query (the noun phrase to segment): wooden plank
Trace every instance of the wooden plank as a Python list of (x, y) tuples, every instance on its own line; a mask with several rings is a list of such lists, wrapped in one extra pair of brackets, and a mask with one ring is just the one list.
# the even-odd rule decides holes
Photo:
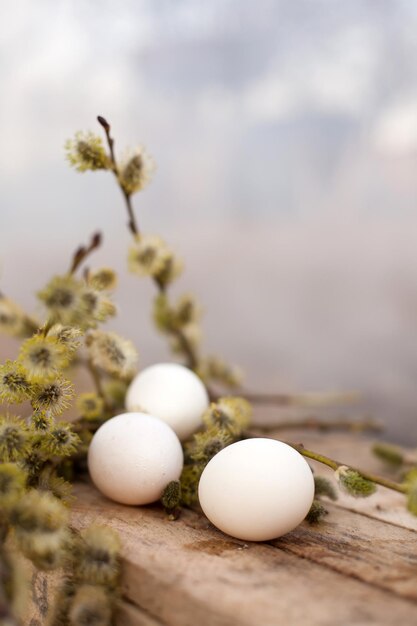
[(122, 626), (166, 626), (165, 624), (142, 609), (135, 605), (124, 600), (120, 601), (116, 616), (116, 623)]
[(387, 524), (377, 520), (330, 505), (328, 505), (329, 517), (319, 524), (313, 525), (303, 524), (288, 535), (272, 542), (276, 547), (286, 550), (301, 557), (329, 567), (333, 570), (358, 579), (417, 602), (417, 566), (416, 537), (414, 532)]
[(29, 565), (31, 574), (30, 579), (30, 606), (24, 623), (30, 626), (43, 626), (46, 620), (49, 608), (49, 604), (59, 581), (59, 576), (55, 572), (47, 574), (45, 572), (35, 571), (33, 567)]
[[(80, 528), (92, 522), (105, 523), (117, 529), (123, 538), (125, 560), (123, 590), (127, 599), (169, 626), (230, 626), (295, 624), (302, 626), (340, 624), (413, 624), (416, 609), (412, 587), (417, 587), (417, 579), (411, 570), (411, 562), (407, 551), (414, 536), (410, 531), (397, 529), (392, 551), (387, 548), (382, 557), (377, 556), (383, 541), (388, 539), (392, 527), (352, 513), (345, 535), (343, 517), (349, 513), (334, 509), (335, 519), (316, 530), (303, 526), (275, 544), (246, 544), (226, 536), (216, 530), (202, 517), (191, 511), (185, 512), (178, 522), (168, 522), (158, 507), (131, 508), (109, 502), (87, 486), (80, 486), (74, 510), (74, 525)], [(372, 532), (378, 532), (379, 542), (372, 542)], [(338, 541), (341, 547), (339, 557), (335, 545)], [(406, 548), (400, 549), (400, 541), (406, 541)], [(349, 553), (343, 556), (343, 545)]]
[[(42, 626), (48, 621), (48, 611), (53, 608), (56, 588), (59, 586), (60, 576), (57, 572), (47, 572), (34, 571), (31, 566), (32, 574), (30, 584), (31, 589), (30, 606), (24, 624), (28, 626)], [(116, 623), (122, 626), (165, 626), (165, 624), (147, 612), (136, 605), (123, 599), (119, 601), (116, 616)]]
[[(77, 485), (72, 520), (77, 529), (94, 522), (112, 526), (120, 533), (123, 544), (123, 597), (116, 624), (120, 626), (203, 626), (276, 626), (294, 624), (298, 626), (363, 625), (367, 624), (412, 626), (415, 622), (417, 595), (416, 519), (405, 511), (403, 497), (383, 489), (370, 498), (359, 500), (344, 495), (336, 505), (329, 503), (329, 516), (318, 526), (302, 525), (287, 536), (267, 544), (248, 544), (231, 538), (214, 529), (204, 517), (192, 511), (185, 511), (178, 522), (169, 522), (160, 507), (127, 507), (110, 502), (88, 485)], [(370, 440), (339, 434), (303, 433), (279, 432), (279, 438), (299, 442), (341, 460), (375, 471), (383, 468), (370, 452)], [(41, 626), (57, 580), (57, 574), (37, 574), (32, 585), (34, 605), (26, 623), (31, 626)], [(317, 464), (317, 471), (323, 475), (327, 469)]]

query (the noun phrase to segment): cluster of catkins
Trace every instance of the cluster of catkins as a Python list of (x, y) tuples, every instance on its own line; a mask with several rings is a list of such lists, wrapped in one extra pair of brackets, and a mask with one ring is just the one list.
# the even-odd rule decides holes
[[(63, 568), (65, 576), (56, 610), (50, 617), (50, 625), (109, 624), (117, 596), (116, 592), (119, 569), (119, 544), (114, 532), (109, 528), (92, 527), (81, 533), (74, 532), (69, 525), (69, 510), (74, 472), (84, 464), (89, 441), (97, 427), (120, 407), (129, 378), (134, 373), (137, 355), (132, 344), (116, 334), (99, 329), (99, 324), (115, 314), (116, 309), (111, 299), (111, 292), (115, 285), (115, 273), (105, 268), (76, 278), (76, 271), (87, 249), (77, 250), (70, 270), (66, 274), (54, 277), (38, 295), (48, 311), (46, 322), (42, 324), (26, 315), (15, 303), (3, 296), (0, 300), (0, 329), (22, 340), (17, 358), (0, 365), (0, 399), (5, 410), (0, 417), (0, 565), (1, 574), (0, 605), (6, 624), (18, 624), (23, 611), (22, 600), (26, 575), (21, 563), (21, 554), (41, 570)], [(76, 402), (79, 418), (74, 422), (64, 422), (61, 416), (73, 400), (74, 390), (69, 373), (74, 365), (86, 367), (100, 382), (99, 391), (79, 394)], [(21, 405), (19, 412), (26, 417), (17, 417), (17, 405)], [(93, 247), (99, 244), (96, 236)]]
[(162, 497), (162, 503), (169, 514), (175, 518), (181, 505), (192, 507), (198, 506), (198, 483), (205, 466), (215, 455), (227, 446), (241, 439), (245, 430), (249, 426), (252, 410), (251, 406), (245, 399), (238, 397), (224, 397), (211, 404), (202, 417), (204, 426), (202, 430), (193, 435), (190, 441), (186, 442), (184, 448), (184, 468), (179, 481), (173, 481), (167, 485)]

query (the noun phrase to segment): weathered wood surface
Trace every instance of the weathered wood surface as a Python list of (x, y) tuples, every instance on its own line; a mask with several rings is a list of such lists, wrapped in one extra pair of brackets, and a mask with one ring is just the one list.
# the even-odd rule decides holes
[[(124, 546), (123, 598), (117, 622), (118, 626), (304, 626), (363, 625), (367, 624), (412, 626), (417, 623), (417, 525), (415, 519), (405, 511), (400, 515), (392, 511), (392, 495), (384, 489), (362, 503), (346, 496), (337, 503), (328, 505), (329, 514), (321, 525), (311, 526), (305, 523), (284, 537), (268, 543), (246, 543), (231, 538), (214, 529), (204, 517), (192, 511), (184, 511), (180, 520), (170, 523), (158, 506), (135, 508), (110, 503), (89, 485), (79, 485), (73, 515), (74, 527), (81, 528), (93, 522), (109, 525), (120, 531)], [(372, 469), (381, 469), (379, 462), (371, 458), (368, 442), (350, 436), (318, 435), (286, 432), (279, 434), (280, 438), (304, 443), (343, 460)], [(48, 605), (50, 578), (40, 575), (37, 581), (38, 607)], [(44, 623), (38, 613), (33, 619), (29, 626), (37, 626)], [(381, 502), (387, 519), (380, 519), (382, 512), (375, 508), (375, 501)], [(400, 494), (395, 505), (404, 507)]]

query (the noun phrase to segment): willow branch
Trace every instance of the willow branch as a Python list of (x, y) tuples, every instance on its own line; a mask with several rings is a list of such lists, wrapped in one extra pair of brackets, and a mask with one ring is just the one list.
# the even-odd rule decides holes
[(372, 473), (361, 470), (348, 464), (337, 461), (320, 453), (307, 449), (301, 444), (295, 444), (291, 442), (286, 442), (292, 447), (305, 457), (323, 464), (329, 467), (335, 471), (341, 467), (346, 467), (358, 473), (365, 479), (387, 488), (404, 494), (407, 492), (407, 488), (404, 484), (393, 481)]
[[(305, 448), (303, 444), (298, 444), (286, 441), (285, 443), (295, 449), (303, 456), (319, 463), (325, 465), (335, 471), (342, 467), (347, 468), (358, 473), (365, 479), (374, 483), (395, 491), (405, 494), (407, 493), (407, 486), (403, 483), (399, 483), (369, 472), (363, 470), (346, 463), (340, 462), (325, 455)], [(258, 438), (262, 436), (252, 431), (247, 431), (244, 436)]]
[(323, 419), (312, 417), (298, 420), (291, 420), (279, 421), (267, 424), (256, 423), (252, 425), (257, 430), (264, 432), (273, 432), (277, 430), (304, 429), (308, 430), (329, 431), (343, 431), (359, 433), (364, 432), (380, 432), (384, 429), (378, 421), (371, 419), (360, 420), (338, 419)]
[(335, 404), (349, 404), (358, 400), (359, 394), (355, 392), (316, 392), (299, 394), (279, 393), (264, 393), (247, 390), (243, 390), (239, 393), (253, 404), (276, 406), (316, 407), (323, 407)]
[(97, 120), (103, 128), (105, 133), (110, 155), (112, 166), (112, 170), (123, 196), (128, 214), (129, 219), (128, 226), (133, 235), (135, 236), (140, 234), (140, 230), (134, 212), (131, 199), (131, 195), (120, 185), (119, 176), (119, 170), (114, 149), (114, 140), (111, 134), (111, 126), (104, 117), (98, 115)]
[[(112, 170), (124, 199), (129, 220), (128, 227), (134, 237), (140, 235), (140, 231), (133, 207), (131, 194), (126, 191), (120, 183), (119, 176), (119, 170), (114, 148), (114, 140), (111, 134), (111, 127), (107, 120), (102, 116), (98, 116), (97, 120), (104, 130), (109, 150), (110, 158), (112, 165)], [(191, 369), (196, 369), (198, 365), (199, 361), (197, 354), (192, 345), (182, 331), (179, 328), (172, 333), (178, 340), (187, 361), (187, 366)], [(155, 277), (153, 281), (160, 293), (165, 293), (165, 286), (160, 283)]]
[(84, 260), (95, 250), (100, 246), (102, 241), (102, 237), (100, 232), (93, 233), (93, 235), (88, 246), (81, 246), (74, 252), (71, 264), (69, 271), (69, 274), (74, 274)]
[(194, 370), (198, 365), (198, 358), (196, 353), (192, 346), (188, 341), (186, 337), (180, 329), (176, 329), (173, 333), (177, 338), (180, 344), (180, 346), (187, 359), (187, 364), (189, 368)]
[(101, 397), (104, 403), (104, 406), (107, 411), (110, 408), (107, 399), (106, 395), (103, 388), (102, 380), (100, 374), (98, 370), (91, 359), (86, 359), (83, 363), (88, 370), (95, 386), (97, 394)]

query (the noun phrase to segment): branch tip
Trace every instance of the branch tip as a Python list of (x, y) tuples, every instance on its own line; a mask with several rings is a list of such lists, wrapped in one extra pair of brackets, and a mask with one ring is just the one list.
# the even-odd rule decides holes
[(109, 124), (105, 118), (99, 115), (98, 117), (97, 115), (97, 120), (102, 127), (103, 127), (106, 132), (109, 132), (111, 128), (110, 124)]
[(100, 246), (102, 242), (102, 236), (101, 232), (97, 231), (99, 232), (94, 233), (91, 240), (91, 247), (92, 247), (96, 248)]

